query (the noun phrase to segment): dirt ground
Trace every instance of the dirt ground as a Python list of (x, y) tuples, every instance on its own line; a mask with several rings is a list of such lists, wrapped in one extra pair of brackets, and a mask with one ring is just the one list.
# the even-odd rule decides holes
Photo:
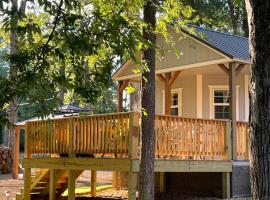
[[(23, 186), (23, 178), (21, 175), (20, 178), (16, 180), (12, 179), (12, 175), (10, 174), (0, 174), (0, 200), (10, 200), (14, 199), (17, 192), (20, 192), (20, 190)], [(80, 200), (93, 199), (98, 200), (103, 199), (107, 200), (112, 199), (127, 199), (127, 190), (116, 190), (110, 189), (97, 193), (97, 198), (91, 198), (87, 195), (83, 197), (77, 197), (76, 199)], [(175, 194), (158, 194), (156, 195), (156, 199), (161, 200), (202, 200), (200, 199), (207, 200), (215, 200), (218, 198), (205, 197), (187, 196), (182, 194), (178, 194), (174, 193)], [(104, 185), (111, 184), (112, 182), (112, 173), (110, 172), (97, 172), (97, 184), (100, 185)], [(90, 188), (91, 172), (89, 171), (84, 171), (82, 175), (77, 179), (76, 184), (78, 186), (89, 186)], [(250, 200), (250, 198), (237, 198), (237, 200)]]

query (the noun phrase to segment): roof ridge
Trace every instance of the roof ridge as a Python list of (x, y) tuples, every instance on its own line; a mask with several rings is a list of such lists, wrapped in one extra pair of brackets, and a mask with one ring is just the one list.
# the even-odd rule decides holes
[(248, 38), (243, 36), (233, 34), (225, 32), (222, 32), (218, 30), (215, 30), (199, 26), (190, 24), (189, 26), (191, 26), (195, 28), (202, 29), (209, 31), (218, 33), (230, 36), (237, 37), (239, 38), (248, 40)]

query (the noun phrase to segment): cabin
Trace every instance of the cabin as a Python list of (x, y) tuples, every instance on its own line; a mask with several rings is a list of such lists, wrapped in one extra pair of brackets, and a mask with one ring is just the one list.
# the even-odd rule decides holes
[[(155, 168), (156, 176), (155, 187), (158, 192), (171, 192), (175, 191), (219, 196), (224, 198), (250, 195), (249, 176), (248, 127), (249, 108), (248, 87), (250, 77), (248, 39), (242, 37), (207, 29), (201, 27), (193, 26), (194, 31), (190, 32), (185, 30), (178, 33), (173, 27), (169, 27), (169, 32), (175, 42), (175, 47), (181, 51), (180, 57), (173, 53), (172, 48), (161, 35), (157, 35), (157, 44), (162, 48), (162, 56), (156, 59), (156, 83), (155, 150)], [(134, 73), (138, 67), (131, 60), (127, 60), (113, 75), (113, 79), (118, 82), (118, 113), (97, 115), (75, 116), (51, 120), (30, 121), (23, 126), (16, 126), (16, 145), (18, 141), (19, 129), (25, 129), (25, 140), (26, 148), (23, 162), (24, 172), (24, 190), (17, 195), (17, 199), (32, 199), (43, 196), (51, 200), (58, 198), (67, 187), (69, 192), (68, 200), (75, 200), (75, 179), (85, 170), (92, 170), (91, 183), (91, 194), (95, 197), (96, 177), (96, 170), (103, 170), (114, 171), (114, 186), (119, 179), (126, 179), (125, 183), (128, 188), (128, 199), (136, 199), (140, 158), (140, 95), (141, 73)], [(136, 95), (131, 94), (131, 101), (137, 103), (136, 109), (129, 112), (122, 112), (123, 92), (128, 85), (133, 85), (137, 88)], [(34, 168), (41, 168), (40, 172), (33, 177), (30, 171)], [(17, 171), (15, 166), (14, 170), (15, 178)], [(13, 152), (16, 159), (17, 150)]]

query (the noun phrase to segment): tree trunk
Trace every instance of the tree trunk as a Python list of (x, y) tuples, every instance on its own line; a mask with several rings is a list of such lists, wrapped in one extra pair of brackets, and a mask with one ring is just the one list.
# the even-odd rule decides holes
[[(11, 57), (15, 56), (17, 52), (16, 47), (18, 39), (17, 27), (18, 25), (18, 19), (17, 15), (18, 11), (18, 0), (12, 0), (12, 6), (11, 23), (10, 42), (10, 53)], [(10, 101), (9, 106), (7, 110), (10, 124), (13, 124), (17, 122), (17, 97), (13, 96)], [(4, 142), (8, 147), (13, 148), (14, 142), (14, 137), (15, 133), (13, 127), (9, 127), (5, 133)], [(12, 58), (10, 62), (10, 67), (9, 76), (12, 82), (16, 82), (17, 72), (17, 67)]]
[(239, 34), (238, 29), (238, 19), (239, 15), (236, 12), (236, 11), (239, 12), (239, 8), (235, 8), (235, 6), (233, 0), (227, 0), (229, 8), (229, 10), (231, 21), (233, 32), (236, 36), (237, 35)]
[[(64, 105), (65, 89), (65, 88), (62, 84), (60, 87), (59, 96), (60, 104), (61, 106)], [(65, 73), (66, 65), (64, 60), (63, 59), (62, 64), (60, 67), (59, 72), (63, 78), (64, 76), (65, 78)]]
[(142, 144), (141, 155), (140, 178), (140, 196), (141, 200), (154, 200), (154, 148), (155, 140), (154, 129), (155, 107), (155, 50), (156, 38), (155, 33), (152, 31), (155, 30), (156, 20), (155, 16), (156, 12), (155, 4), (155, 0), (146, 0), (144, 7), (144, 18), (145, 22), (149, 25), (151, 30), (144, 29), (143, 33), (145, 41), (150, 41), (152, 45), (145, 50), (143, 57), (147, 64), (149, 70), (142, 71), (142, 108), (147, 114), (142, 113), (142, 123), (141, 127), (142, 131)]
[(252, 199), (270, 199), (270, 131), (270, 25), (270, 5), (269, 1), (261, 0), (246, 0), (246, 4), (248, 15), (249, 29), (251, 73), (251, 80), (249, 89), (250, 97), (250, 123), (249, 127), (250, 135), (250, 171), (251, 181)]

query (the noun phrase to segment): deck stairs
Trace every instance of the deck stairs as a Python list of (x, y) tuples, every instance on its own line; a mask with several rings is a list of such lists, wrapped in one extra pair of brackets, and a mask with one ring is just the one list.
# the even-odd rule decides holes
[[(33, 176), (32, 177), (30, 190), (31, 192), (31, 200), (48, 200), (49, 198), (50, 177), (50, 170), (48, 169), (40, 169), (42, 170), (37, 170), (35, 175)], [(61, 195), (67, 189), (68, 185), (68, 174), (67, 170), (63, 169), (60, 169), (55, 171), (56, 190), (56, 199), (60, 200), (63, 199)], [(20, 192), (16, 194), (16, 200), (24, 200), (24, 191), (22, 188)], [(76, 178), (80, 176), (83, 171), (79, 170), (80, 171), (76, 171)]]

